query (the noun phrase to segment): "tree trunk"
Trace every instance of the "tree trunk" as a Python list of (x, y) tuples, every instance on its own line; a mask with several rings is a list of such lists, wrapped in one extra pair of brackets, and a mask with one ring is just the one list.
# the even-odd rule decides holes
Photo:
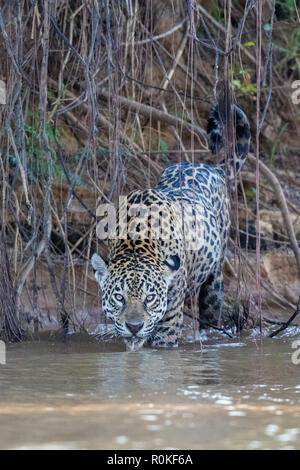
[(4, 229), (0, 230), (0, 337), (4, 339), (7, 342), (11, 342), (20, 341), (22, 336), (22, 332), (17, 312), (16, 295), (16, 291), (13, 285), (10, 273), (9, 263), (5, 241)]

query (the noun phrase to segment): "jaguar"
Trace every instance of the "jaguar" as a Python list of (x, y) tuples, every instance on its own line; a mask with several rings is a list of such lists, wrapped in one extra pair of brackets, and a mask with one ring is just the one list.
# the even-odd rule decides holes
[(198, 325), (203, 325), (221, 318), (224, 295), (223, 266), (230, 224), (230, 183), (242, 168), (249, 150), (251, 135), (249, 122), (245, 113), (235, 103), (229, 106), (232, 125), (233, 144), (229, 146), (227, 118), (221, 104), (217, 103), (211, 110), (207, 125), (207, 135), (210, 151), (215, 155), (225, 148), (225, 158), (217, 165), (189, 163), (173, 164), (164, 170), (155, 188), (133, 191), (121, 201), (116, 217), (116, 231), (110, 243), (108, 262), (104, 261), (96, 252), (92, 257), (92, 266), (102, 292), (102, 306), (104, 314), (113, 322), (116, 336), (122, 337), (130, 350), (137, 349), (147, 343), (154, 347), (171, 348), (177, 347), (181, 336), (185, 302), (190, 299), (197, 299)]

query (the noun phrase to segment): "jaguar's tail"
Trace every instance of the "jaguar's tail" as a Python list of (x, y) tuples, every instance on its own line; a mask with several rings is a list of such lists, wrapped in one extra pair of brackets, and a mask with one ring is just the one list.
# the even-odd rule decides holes
[[(227, 153), (227, 158), (220, 163), (224, 165), (228, 162), (233, 171), (233, 174), (239, 173), (244, 163), (249, 150), (251, 137), (250, 126), (248, 119), (244, 112), (237, 106), (233, 104), (226, 109), (231, 109), (231, 112), (226, 112), (223, 105), (219, 103), (218, 105), (211, 110), (207, 125), (207, 133), (210, 149), (213, 154), (216, 154), (225, 146)], [(235, 134), (235, 152), (233, 152), (233, 141), (232, 134)]]

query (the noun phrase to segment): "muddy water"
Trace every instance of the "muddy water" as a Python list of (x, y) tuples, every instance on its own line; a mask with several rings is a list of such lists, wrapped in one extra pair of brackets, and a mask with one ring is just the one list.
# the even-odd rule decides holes
[(202, 343), (187, 344), (174, 351), (144, 349), (137, 352), (126, 352), (120, 344), (104, 344), (83, 336), (72, 335), (67, 342), (50, 339), (7, 346), (7, 365), (0, 365), (0, 448), (43, 449), (47, 448), (70, 449), (287, 449), (300, 449), (300, 366), (292, 363), (292, 344), (300, 335), (288, 335), (272, 340), (265, 338), (260, 342), (259, 337), (245, 336), (233, 340), (213, 335)]

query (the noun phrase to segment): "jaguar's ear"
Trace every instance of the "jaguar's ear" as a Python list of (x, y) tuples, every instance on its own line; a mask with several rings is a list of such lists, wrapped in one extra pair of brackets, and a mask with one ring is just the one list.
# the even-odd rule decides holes
[(180, 258), (176, 255), (171, 255), (164, 260), (164, 266), (166, 275), (166, 279), (168, 283), (170, 282), (180, 267)]
[(91, 261), (93, 268), (95, 272), (95, 277), (102, 288), (103, 284), (103, 283), (106, 278), (108, 274), (108, 270), (106, 264), (103, 260), (99, 255), (95, 253), (92, 257)]

